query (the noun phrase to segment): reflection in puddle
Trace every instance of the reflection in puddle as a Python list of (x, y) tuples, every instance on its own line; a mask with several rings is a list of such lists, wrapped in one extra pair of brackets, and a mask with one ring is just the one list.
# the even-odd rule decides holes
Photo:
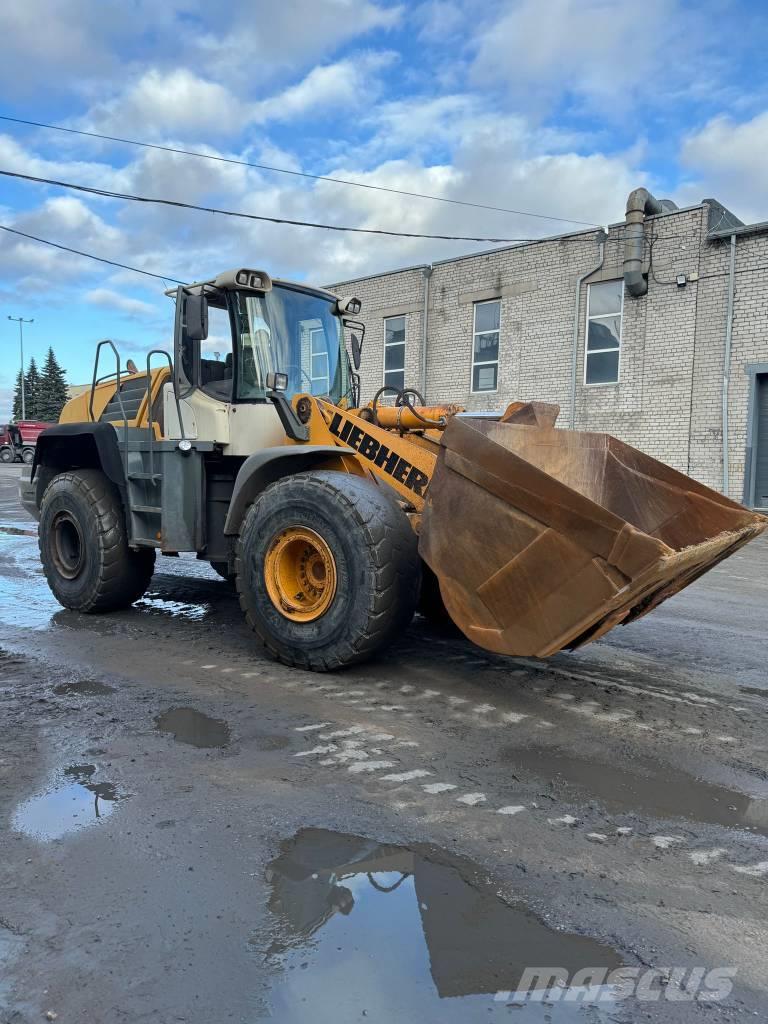
[[(624, 962), (614, 950), (588, 938), (551, 929), (522, 906), (503, 903), (475, 865), (430, 847), (385, 846), (364, 838), (308, 828), (284, 845), (283, 853), (266, 870), (271, 889), (269, 907), (279, 922), (281, 936), (268, 951), (283, 967), (270, 998), (274, 1018), (284, 1021), (357, 1021), (363, 1013), (376, 1022), (493, 1020), (509, 1016), (508, 1002), (524, 1001), (522, 995), (495, 1001), (496, 992), (516, 992), (524, 967), (550, 965), (568, 970), (570, 976), (583, 967), (617, 969)], [(573, 1002), (550, 1005), (525, 1002), (526, 1020), (576, 1020), (584, 1008)], [(592, 1006), (590, 1012), (603, 1020), (600, 1006)]]
[(727, 787), (699, 779), (679, 768), (649, 759), (633, 757), (632, 770), (566, 754), (553, 747), (508, 748), (504, 753), (506, 759), (545, 778), (554, 779), (574, 788), (574, 800), (578, 792), (598, 801), (609, 811), (645, 812), (661, 818), (681, 818), (698, 822), (745, 828), (768, 834), (768, 798), (750, 795)]
[(155, 719), (156, 728), (160, 731), (171, 733), (175, 740), (201, 748), (225, 747), (230, 740), (230, 728), (225, 721), (212, 718), (192, 708), (182, 707), (169, 709)]
[(24, 528), (2, 524), (0, 527), (0, 533), (1, 533), (13, 536), (38, 537), (38, 533), (37, 529)]
[(110, 694), (114, 692), (114, 688), (98, 680), (84, 679), (65, 682), (54, 687), (54, 693), (58, 695), (64, 695), (72, 693), (80, 695), (91, 696), (100, 696)]
[(134, 602), (134, 606), (162, 613), (177, 618), (181, 618), (193, 621), (202, 621), (210, 611), (210, 606), (206, 604), (197, 604), (165, 599), (157, 597), (145, 596)]
[(118, 797), (115, 785), (108, 782), (95, 782), (96, 766), (92, 765), (76, 765), (66, 768), (55, 787), (20, 804), (13, 815), (13, 829), (38, 839), (51, 840), (60, 838), (68, 833), (84, 827), (110, 814)]

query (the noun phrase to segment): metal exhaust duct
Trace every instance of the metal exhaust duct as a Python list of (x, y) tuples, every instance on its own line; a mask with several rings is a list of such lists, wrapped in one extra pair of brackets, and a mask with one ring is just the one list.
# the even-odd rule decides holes
[(678, 208), (671, 200), (657, 200), (646, 188), (637, 188), (630, 193), (627, 200), (625, 218), (625, 236), (623, 270), (623, 276), (626, 290), (632, 297), (637, 298), (646, 294), (648, 289), (647, 279), (643, 273), (644, 229), (644, 221), (646, 216), (670, 212)]

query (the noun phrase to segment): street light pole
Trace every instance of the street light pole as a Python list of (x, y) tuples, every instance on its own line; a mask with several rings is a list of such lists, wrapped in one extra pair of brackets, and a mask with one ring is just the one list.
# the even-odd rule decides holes
[(23, 323), (34, 323), (34, 318), (29, 319), (25, 319), (21, 317), (15, 317), (8, 315), (9, 320), (18, 322), (19, 326), (20, 349), (21, 371), (21, 392), (22, 420), (26, 420), (25, 378), (24, 373), (23, 331)]

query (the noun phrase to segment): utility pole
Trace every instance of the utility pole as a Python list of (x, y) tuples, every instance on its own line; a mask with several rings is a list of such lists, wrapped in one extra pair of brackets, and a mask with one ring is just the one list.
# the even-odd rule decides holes
[(18, 322), (19, 326), (20, 351), (21, 371), (21, 392), (22, 414), (22, 420), (26, 419), (25, 382), (24, 358), (23, 345), (23, 323), (34, 323), (34, 318), (29, 319), (25, 319), (21, 317), (15, 317), (8, 315), (9, 320)]

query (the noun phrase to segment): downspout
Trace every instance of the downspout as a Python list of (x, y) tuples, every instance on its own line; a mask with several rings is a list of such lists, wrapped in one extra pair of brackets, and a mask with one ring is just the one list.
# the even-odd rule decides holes
[(580, 306), (581, 290), (584, 280), (593, 274), (602, 269), (605, 255), (605, 243), (608, 237), (606, 231), (600, 230), (595, 236), (598, 243), (599, 261), (595, 267), (582, 273), (577, 277), (575, 285), (574, 310), (572, 333), (571, 373), (569, 421), (569, 429), (575, 429), (577, 379), (578, 355), (578, 338), (580, 318)]
[(431, 264), (423, 269), (424, 278), (422, 329), (421, 355), (420, 364), (420, 372), (421, 394), (425, 401), (427, 401), (427, 364), (428, 327), (429, 309), (430, 287), (430, 280), (433, 270), (433, 265)]
[[(661, 214), (665, 208), (646, 188), (637, 188), (630, 193), (627, 200), (625, 218), (625, 237), (623, 271), (625, 288), (632, 297), (637, 298), (646, 294), (648, 290), (647, 280), (643, 273), (644, 221), (646, 216)], [(667, 207), (676, 208), (668, 201), (663, 201)]]
[(725, 337), (722, 394), (722, 492), (727, 498), (729, 495), (729, 391), (733, 317), (735, 286), (736, 237), (733, 232), (730, 237), (730, 254)]

